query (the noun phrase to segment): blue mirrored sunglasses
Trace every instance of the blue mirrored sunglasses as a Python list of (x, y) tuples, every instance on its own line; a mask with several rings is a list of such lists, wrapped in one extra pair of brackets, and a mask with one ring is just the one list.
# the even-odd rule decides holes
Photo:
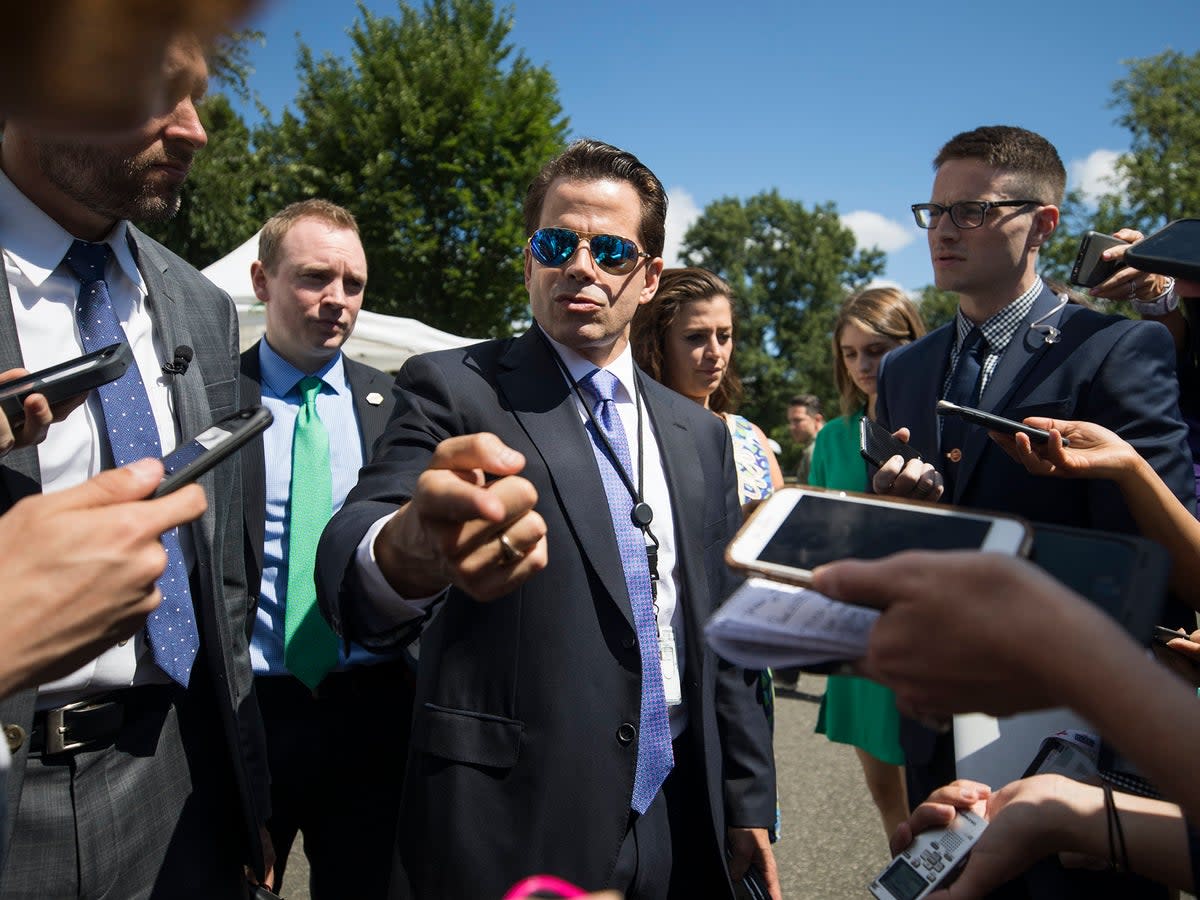
[(586, 240), (593, 259), (603, 271), (613, 274), (625, 274), (633, 270), (641, 257), (650, 258), (650, 254), (639, 250), (634, 241), (617, 235), (581, 232), (559, 227), (538, 229), (529, 239), (529, 247), (535, 259), (543, 265), (550, 267), (560, 267), (566, 264), (578, 250), (581, 241)]

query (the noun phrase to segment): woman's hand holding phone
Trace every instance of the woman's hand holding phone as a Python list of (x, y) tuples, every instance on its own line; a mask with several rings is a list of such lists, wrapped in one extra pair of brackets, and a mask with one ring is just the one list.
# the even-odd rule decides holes
[[(1011, 457), (1033, 475), (1073, 478), (1100, 478), (1118, 481), (1137, 466), (1141, 458), (1134, 447), (1112, 431), (1094, 423), (1079, 421), (1067, 421), (1041, 417), (1028, 417), (1023, 424), (1050, 431), (1050, 438), (1046, 444), (1033, 444), (1025, 434), (1007, 435), (990, 431), (990, 437)], [(1065, 446), (1064, 439), (1069, 440), (1071, 446)]]
[[(932, 502), (936, 502), (944, 493), (944, 483), (941, 475), (933, 465), (917, 457), (906, 460), (899, 455), (894, 455), (878, 468), (872, 480), (872, 488), (877, 494)], [(910, 436), (909, 428), (899, 428), (893, 435), (899, 442), (908, 443)]]

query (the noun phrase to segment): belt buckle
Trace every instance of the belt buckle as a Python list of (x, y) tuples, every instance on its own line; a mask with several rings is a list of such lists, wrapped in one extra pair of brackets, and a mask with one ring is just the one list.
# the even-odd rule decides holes
[(46, 711), (46, 731), (44, 741), (44, 753), (51, 755), (78, 749), (85, 745), (86, 741), (67, 741), (66, 734), (68, 728), (64, 718), (65, 713), (91, 705), (93, 700), (88, 699), (79, 701)]

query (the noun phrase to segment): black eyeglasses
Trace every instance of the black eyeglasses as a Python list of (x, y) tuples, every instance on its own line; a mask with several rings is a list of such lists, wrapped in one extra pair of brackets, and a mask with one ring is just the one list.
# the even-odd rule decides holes
[(650, 254), (639, 250), (636, 243), (630, 239), (615, 235), (581, 232), (559, 227), (538, 229), (529, 239), (529, 247), (535, 259), (543, 265), (550, 267), (560, 267), (566, 264), (576, 253), (582, 240), (586, 238), (593, 261), (603, 270), (611, 274), (626, 274), (635, 268), (640, 258), (651, 258)]
[(959, 229), (968, 229), (977, 228), (983, 225), (989, 209), (1000, 207), (1023, 207), (1033, 205), (1042, 205), (1040, 201), (1028, 199), (1016, 199), (997, 201), (959, 201), (947, 206), (935, 203), (912, 204), (911, 208), (917, 224), (921, 229), (931, 229), (936, 227), (943, 213), (949, 212), (952, 221)]

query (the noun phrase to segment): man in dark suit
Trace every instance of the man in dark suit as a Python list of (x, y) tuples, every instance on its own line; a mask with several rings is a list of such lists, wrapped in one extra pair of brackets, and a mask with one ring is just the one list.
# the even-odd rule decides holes
[[(313, 898), (381, 898), (386, 896), (407, 743), (413, 676), (405, 660), (349, 646), (338, 651), (337, 640), (314, 607), (313, 568), (317, 534), (351, 489), (392, 411), (391, 376), (347, 358), (340, 349), (353, 330), (367, 284), (367, 263), (353, 215), (324, 199), (291, 204), (264, 224), (251, 274), (256, 297), (265, 305), (266, 338), (242, 354), (243, 397), (266, 405), (275, 416), (262, 445), (242, 453), (248, 582), (258, 607), (250, 646), (257, 692), (266, 730), (272, 785), (272, 816), (268, 826), (276, 852), (275, 883), (282, 883), (287, 856), (298, 831), (303, 832)], [(297, 430), (314, 427), (325, 434), (325, 453), (314, 468), (298, 457), (312, 442)], [(310, 384), (317, 421), (304, 419), (305, 384)], [(306, 501), (322, 491), (322, 510), (308, 511)], [(297, 515), (317, 518), (293, 528)]]
[(522, 337), (412, 358), (396, 380), (396, 412), (357, 486), (322, 537), (317, 573), (323, 610), (341, 633), (382, 647), (401, 639), (431, 606), (421, 641), (416, 710), (396, 851), (392, 896), (455, 898), (497, 897), (522, 876), (549, 871), (590, 889), (614, 886), (630, 897), (732, 896), (726, 849), (736, 878), (753, 861), (779, 893), (766, 828), (775, 820), (771, 739), (754, 691), (756, 675), (718, 661), (703, 641), (702, 624), (733, 584), (721, 554), (740, 520), (730, 440), (720, 420), (638, 372), (628, 349), (629, 324), (637, 306), (653, 297), (661, 271), (666, 198), (659, 180), (632, 155), (596, 141), (579, 141), (545, 166), (527, 194), (525, 277), (536, 325)]
[[(189, 529), (164, 535), (168, 574), (158, 582), (164, 598), (144, 632), (119, 642), (65, 678), (14, 694), (0, 705), (14, 759), (7, 787), (11, 838), (0, 885), (0, 897), (239, 897), (245, 894), (244, 864), (263, 878), (271, 863), (261, 826), (269, 813), (265, 751), (248, 658), (246, 635), (248, 612), (241, 541), (240, 472), (227, 464), (200, 478), (209, 508)], [(0, 149), (0, 238), (6, 265), (0, 314), (0, 370), (18, 366), (35, 369), (79, 355), (96, 338), (127, 340), (135, 362), (110, 393), (98, 388), (85, 404), (53, 426), (41, 446), (11, 451), (0, 466), (3, 509), (32, 492), (65, 488), (133, 455), (166, 453), (238, 408), (236, 319), (231, 301), (186, 263), (136, 230), (127, 220), (172, 216), (193, 155), (207, 140), (194, 108), (206, 85), (206, 65), (196, 43), (180, 39), (168, 50), (166, 79), (172, 99), (163, 113), (135, 130), (91, 144), (54, 137), (18, 117), (9, 117)], [(190, 363), (175, 366), (181, 346), (192, 350)]]
[[(1019, 514), (1033, 521), (1132, 532), (1135, 525), (1115, 485), (1105, 481), (1039, 478), (1030, 474), (988, 439), (986, 429), (936, 417), (936, 401), (951, 397), (955, 384), (966, 384), (968, 395), (958, 401), (1019, 421), (1031, 415), (1101, 423), (1132, 443), (1187, 506), (1194, 506), (1194, 488), (1184, 426), (1178, 413), (1173, 344), (1167, 331), (1159, 324), (1103, 315), (1055, 296), (1036, 273), (1039, 249), (1057, 227), (1066, 174), (1055, 148), (1041, 136), (1019, 128), (993, 125), (955, 136), (938, 154), (931, 202), (913, 206), (918, 224), (926, 228), (937, 287), (960, 294), (956, 319), (916, 342), (891, 352), (880, 367), (877, 418), (887, 429), (909, 428), (911, 444), (946, 477), (945, 500), (964, 505)], [(921, 802), (931, 790), (954, 778), (953, 741), (907, 722), (902, 728), (912, 805)], [(928, 497), (937, 475), (910, 464), (901, 472), (894, 459), (874, 476), (877, 492)], [(1136, 276), (1130, 294), (1145, 296), (1162, 288), (1147, 276)]]

